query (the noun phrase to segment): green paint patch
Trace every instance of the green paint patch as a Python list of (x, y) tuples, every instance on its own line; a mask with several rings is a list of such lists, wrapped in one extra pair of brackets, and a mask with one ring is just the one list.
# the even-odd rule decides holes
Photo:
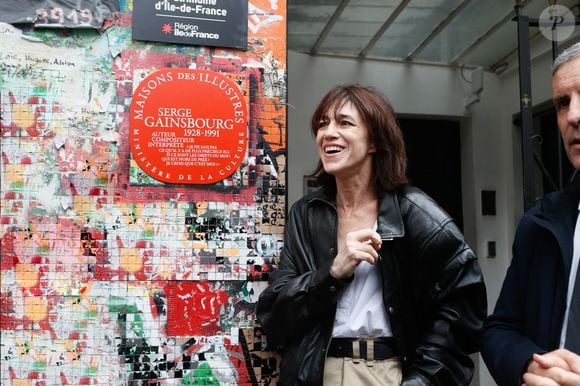
[(246, 297), (250, 296), (251, 291), (250, 290), (248, 287), (249, 287), (249, 284), (247, 283), (243, 286), (242, 291), (243, 295)]
[(48, 246), (39, 246), (37, 249), (37, 253), (40, 254), (45, 254), (50, 252), (50, 247)]
[(114, 296), (110, 297), (108, 305), (109, 312), (116, 313), (139, 313), (139, 308), (135, 305), (131, 305), (127, 304), (127, 299), (122, 297)]
[(46, 95), (46, 92), (47, 90), (46, 86), (37, 86), (33, 88), (33, 91), (35, 95)]
[(150, 231), (143, 231), (141, 234), (142, 238), (146, 240), (150, 240), (154, 238), (154, 232)]
[(145, 336), (142, 319), (140, 315), (140, 314), (135, 313), (134, 316), (134, 320), (130, 325), (131, 330), (138, 336), (142, 338), (145, 337)]
[(34, 370), (41, 371), (43, 371), (47, 369), (47, 363), (44, 361), (38, 361), (34, 362)]
[(92, 377), (96, 377), (98, 374), (98, 367), (96, 366), (88, 366), (85, 370), (85, 375)]
[(45, 209), (37, 207), (32, 207), (34, 208), (30, 208), (29, 213), (34, 216), (43, 216), (47, 214), (47, 212)]
[(218, 380), (213, 376), (213, 372), (211, 366), (207, 363), (203, 363), (191, 373), (187, 374), (182, 380), (182, 384), (187, 386), (200, 385), (206, 385), (219, 386), (220, 384)]
[(75, 331), (86, 331), (87, 329), (87, 325), (86, 321), (82, 320), (78, 321), (78, 320), (73, 323), (73, 327)]

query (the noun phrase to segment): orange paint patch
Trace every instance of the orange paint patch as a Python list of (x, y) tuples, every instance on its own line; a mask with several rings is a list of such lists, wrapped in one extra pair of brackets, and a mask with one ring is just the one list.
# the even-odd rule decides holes
[(20, 263), (15, 266), (15, 277), (18, 284), (23, 288), (31, 288), (35, 287), (38, 283), (39, 279), (39, 274), (36, 270), (36, 266), (32, 264), (24, 263)]
[(31, 320), (37, 322), (41, 321), (46, 319), (48, 314), (48, 303), (46, 298), (42, 297), (26, 297), (24, 300), (24, 310), (27, 317)]
[[(23, 165), (15, 164), (6, 164), (2, 166), (4, 166), (5, 170), (4, 175), (9, 176), (8, 180), (1, 183), (6, 184), (13, 184), (11, 183), (18, 184), (23, 183), (24, 180), (23, 177), (25, 173)], [(3, 188), (8, 186), (10, 185), (3, 185)]]
[(21, 128), (26, 129), (34, 125), (35, 121), (35, 116), (30, 105), (24, 104), (14, 104), (12, 110), (12, 115), (14, 122), (17, 126)]
[(138, 250), (133, 248), (125, 248), (121, 249), (120, 258), (120, 264), (123, 269), (128, 272), (134, 273), (140, 271), (143, 267), (143, 259), (140, 255)]
[(14, 379), (11, 381), (13, 386), (31, 386), (31, 381), (27, 380), (18, 379)]

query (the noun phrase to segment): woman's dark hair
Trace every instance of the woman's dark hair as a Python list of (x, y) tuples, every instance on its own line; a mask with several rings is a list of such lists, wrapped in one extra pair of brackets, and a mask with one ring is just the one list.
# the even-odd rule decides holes
[[(341, 85), (333, 88), (322, 99), (312, 116), (311, 125), (312, 133), (316, 136), (321, 121), (325, 119), (331, 110), (338, 114), (339, 109), (350, 102), (358, 112), (369, 133), (369, 139), (374, 145), (377, 151), (373, 155), (372, 163), (374, 179), (374, 185), (377, 192), (384, 191), (392, 191), (409, 183), (406, 175), (407, 159), (403, 135), (398, 123), (393, 109), (386, 96), (374, 88), (357, 85)], [(334, 176), (325, 173), (321, 160), (311, 175), (317, 178), (319, 184), (333, 191), (337, 190)]]

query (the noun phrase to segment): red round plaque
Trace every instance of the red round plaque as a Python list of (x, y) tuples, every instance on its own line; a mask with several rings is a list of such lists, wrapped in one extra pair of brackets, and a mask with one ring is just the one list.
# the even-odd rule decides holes
[(244, 97), (237, 84), (222, 74), (208, 70), (172, 68), (155, 71), (147, 76), (138, 86), (132, 97), (130, 117), (130, 145), (133, 158), (141, 169), (150, 176), (162, 182), (184, 184), (213, 184), (230, 176), (240, 165), (245, 157), (247, 145), (247, 110)]

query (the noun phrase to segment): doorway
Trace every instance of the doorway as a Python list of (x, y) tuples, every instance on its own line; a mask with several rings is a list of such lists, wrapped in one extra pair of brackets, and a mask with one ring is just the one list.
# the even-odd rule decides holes
[(404, 134), (408, 159), (408, 174), (411, 184), (419, 188), (429, 195), (442, 207), (447, 211), (454, 220), (459, 229), (463, 230), (462, 186), (461, 175), (461, 159), (460, 126), (458, 121), (429, 119), (398, 118), (401, 127)]

